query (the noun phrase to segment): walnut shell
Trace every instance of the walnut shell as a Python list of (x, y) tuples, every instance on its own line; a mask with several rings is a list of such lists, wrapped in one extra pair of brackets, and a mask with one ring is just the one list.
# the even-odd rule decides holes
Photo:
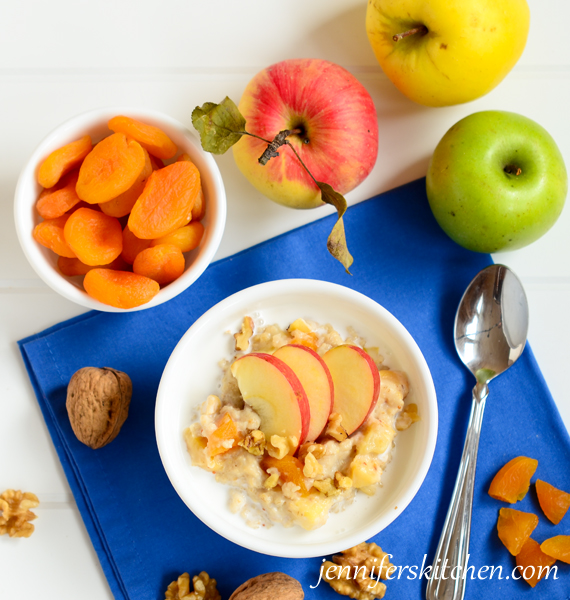
[(305, 597), (301, 584), (295, 579), (281, 572), (273, 572), (260, 575), (245, 582), (234, 591), (229, 600), (301, 600)]
[(126, 373), (110, 368), (85, 367), (75, 372), (68, 384), (66, 406), (72, 428), (76, 436), (81, 442), (94, 449), (102, 448), (116, 437), (127, 417), (132, 394), (132, 382)]

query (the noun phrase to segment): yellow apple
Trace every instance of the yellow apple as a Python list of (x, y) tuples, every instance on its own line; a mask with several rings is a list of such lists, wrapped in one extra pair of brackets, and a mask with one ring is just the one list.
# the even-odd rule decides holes
[(489, 92), (502, 81), (520, 57), (525, 47), (529, 28), (530, 14), (526, 0), (463, 0), (457, 3), (446, 0), (368, 0), (366, 27), (369, 39), (377, 59), (385, 73), (401, 92), (413, 101), (430, 106), (447, 106), (471, 101)]
[[(372, 99), (362, 84), (345, 69), (331, 62), (319, 59), (290, 59), (273, 65), (261, 71), (248, 84), (239, 104), (239, 109), (246, 121), (246, 130), (250, 133), (270, 141), (282, 130), (299, 130), (287, 138), (314, 178), (318, 181), (329, 184), (338, 193), (345, 194), (361, 182), (371, 171), (376, 161), (378, 146), (378, 130), (376, 112)], [(285, 145), (278, 148), (279, 156), (270, 159), (266, 165), (259, 164), (258, 160), (268, 145), (260, 139), (244, 135), (233, 148), (236, 164), (249, 181), (263, 194), (275, 202), (295, 208), (313, 208), (322, 204), (320, 190), (300, 163), (290, 147)]]

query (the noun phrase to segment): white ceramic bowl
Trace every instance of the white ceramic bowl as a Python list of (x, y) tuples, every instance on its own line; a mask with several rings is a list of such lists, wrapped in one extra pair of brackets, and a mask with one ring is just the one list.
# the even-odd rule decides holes
[[(157, 442), (163, 465), (172, 484), (182, 499), (198, 518), (219, 534), (239, 545), (264, 554), (297, 558), (323, 556), (342, 550), (367, 540), (389, 525), (406, 507), (420, 488), (431, 462), (436, 443), (438, 414), (435, 391), (429, 370), (421, 351), (403, 325), (385, 309), (364, 295), (339, 285), (313, 280), (294, 279), (270, 282), (246, 289), (225, 299), (200, 317), (181, 339), (168, 361), (159, 386), (155, 418)], [(372, 346), (378, 346), (388, 366), (404, 370), (408, 375), (411, 386), (410, 400), (418, 405), (421, 420), (397, 437), (393, 458), (383, 476), (383, 485), (372, 498), (358, 492), (355, 502), (341, 513), (331, 515), (324, 526), (314, 531), (306, 531), (299, 527), (285, 528), (281, 526), (249, 528), (239, 515), (232, 514), (228, 509), (229, 487), (216, 482), (213, 474), (192, 465), (183, 438), (183, 430), (196, 419), (197, 409), (209, 394), (216, 393), (221, 378), (220, 359), (229, 358), (233, 350), (233, 332), (238, 331), (246, 314), (267, 324), (277, 323), (283, 327), (300, 317), (331, 324), (344, 336), (351, 325)]]
[(102, 303), (92, 298), (83, 290), (82, 277), (65, 277), (57, 269), (57, 255), (34, 240), (32, 234), (34, 227), (42, 220), (34, 207), (41, 189), (36, 180), (37, 169), (43, 160), (54, 150), (89, 133), (94, 143), (112, 133), (107, 127), (108, 119), (118, 115), (126, 115), (162, 129), (176, 144), (180, 153), (186, 152), (199, 169), (207, 207), (204, 221), (205, 231), (199, 247), (187, 254), (185, 272), (177, 280), (166, 286), (148, 303), (129, 310), (134, 311), (154, 307), (176, 296), (194, 282), (211, 262), (218, 248), (224, 230), (226, 215), (226, 198), (224, 186), (218, 167), (212, 156), (202, 150), (198, 138), (179, 122), (162, 113), (152, 110), (124, 107), (109, 107), (89, 111), (72, 118), (51, 132), (38, 146), (22, 170), (15, 192), (14, 211), (17, 234), (23, 250), (31, 265), (44, 282), (65, 298), (91, 309), (112, 312), (128, 312), (128, 310), (113, 307)]

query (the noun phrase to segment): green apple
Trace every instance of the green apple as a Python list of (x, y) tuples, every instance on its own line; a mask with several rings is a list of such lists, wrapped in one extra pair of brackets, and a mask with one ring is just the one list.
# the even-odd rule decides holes
[(563, 158), (554, 140), (544, 128), (532, 120), (516, 113), (501, 111), (481, 111), (464, 118), (449, 129), (437, 146), (429, 164), (426, 183), (428, 200), (435, 218), (446, 233), (459, 244), (471, 250), (487, 253), (517, 249), (534, 242), (551, 228), (561, 213), (568, 190), (567, 173)]
[(462, 0), (456, 3), (445, 0), (368, 0), (366, 27), (369, 39), (377, 59), (385, 73), (401, 92), (418, 103), (430, 106), (444, 106), (467, 102), (484, 95), (500, 83), (515, 64), (523, 52), (529, 31), (530, 13), (526, 0)]

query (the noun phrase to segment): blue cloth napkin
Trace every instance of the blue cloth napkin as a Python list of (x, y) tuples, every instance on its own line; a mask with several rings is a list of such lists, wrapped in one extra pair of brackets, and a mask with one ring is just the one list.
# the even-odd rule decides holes
[[(174, 300), (152, 309), (124, 314), (90, 312), (21, 341), (20, 348), (44, 416), (78, 506), (116, 600), (163, 599), (166, 586), (185, 570), (195, 575), (203, 569), (217, 579), (224, 600), (246, 579), (264, 572), (283, 571), (302, 581), (307, 598), (339, 599), (324, 581), (317, 586), (322, 557), (299, 560), (270, 557), (240, 548), (211, 531), (189, 511), (176, 494), (163, 469), (154, 438), (154, 404), (160, 376), (172, 350), (190, 325), (208, 309), (229, 295), (253, 284), (284, 278), (310, 278), (338, 283), (362, 292), (390, 310), (412, 334), (426, 358), (434, 380), (439, 402), (439, 434), (432, 466), (418, 494), (401, 516), (373, 540), (393, 556), (392, 562), (403, 568), (388, 584), (386, 598), (393, 600), (425, 597), (426, 573), (420, 579), (420, 571), (431, 563), (449, 503), (462, 450), (474, 380), (455, 354), (452, 334), (455, 311), (464, 289), (479, 270), (492, 262), (489, 256), (469, 252), (452, 243), (438, 226), (429, 211), (423, 178), (350, 208), (345, 217), (346, 235), (355, 260), (350, 277), (328, 253), (324, 244), (335, 218), (330, 216), (212, 264), (195, 284)], [(526, 597), (567, 600), (570, 589), (569, 565), (559, 565), (557, 579), (542, 580), (535, 589), (512, 577), (514, 561), (497, 537), (496, 524), (499, 508), (506, 505), (486, 495), (491, 478), (505, 462), (521, 454), (539, 459), (536, 476), (570, 492), (570, 440), (528, 345), (519, 361), (509, 371), (491, 383), (480, 446), (474, 500), (474, 510), (466, 600), (499, 595), (504, 600)], [(65, 410), (66, 386), (72, 374), (83, 366), (112, 366), (131, 375), (134, 392), (129, 416), (117, 439), (96, 452), (76, 441)], [(570, 534), (570, 515), (555, 527), (542, 515), (533, 488), (515, 508), (539, 514), (540, 524), (532, 536), (539, 541), (560, 533)], [(490, 579), (491, 567), (502, 567), (502, 580), (497, 568)]]

